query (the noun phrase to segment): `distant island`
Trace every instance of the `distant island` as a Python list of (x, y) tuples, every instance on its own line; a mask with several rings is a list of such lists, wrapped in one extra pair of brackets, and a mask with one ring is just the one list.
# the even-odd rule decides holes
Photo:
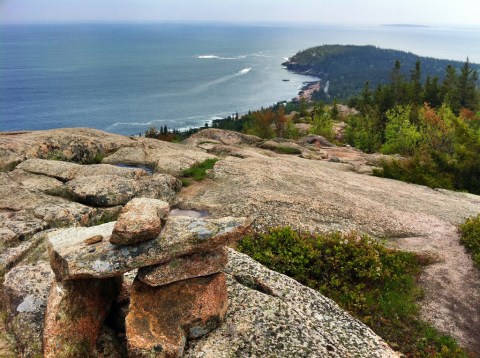
[(380, 26), (391, 27), (401, 27), (418, 28), (426, 28), (431, 27), (426, 25), (412, 24), (384, 24)]
[[(328, 101), (334, 98), (345, 99), (356, 95), (362, 90), (367, 80), (372, 90), (379, 85), (389, 83), (392, 69), (397, 59), (400, 63), (402, 74), (408, 78), (411, 70), (415, 69), (415, 65), (418, 59), (421, 64), (421, 78), (423, 82), (427, 77), (443, 79), (446, 67), (450, 65), (458, 70), (462, 67), (464, 62), (419, 56), (410, 52), (379, 48), (371, 45), (364, 46), (346, 45), (325, 45), (307, 49), (299, 52), (282, 64), (289, 70), (298, 73), (318, 77), (321, 81), (323, 90), (329, 83), (328, 90), (318, 91), (315, 99)], [(472, 68), (479, 70), (480, 65), (472, 64)]]

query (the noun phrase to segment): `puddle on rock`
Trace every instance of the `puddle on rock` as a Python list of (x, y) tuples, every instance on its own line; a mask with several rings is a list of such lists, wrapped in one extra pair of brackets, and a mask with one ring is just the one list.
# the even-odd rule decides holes
[(154, 170), (151, 166), (145, 165), (123, 164), (125, 163), (116, 163), (112, 165), (114, 165), (118, 167), (136, 169), (141, 169), (147, 172), (148, 175), (153, 175), (154, 171)]
[(203, 218), (208, 216), (209, 215), (207, 211), (186, 210), (176, 209), (172, 209), (169, 215), (172, 216), (186, 216), (196, 218)]

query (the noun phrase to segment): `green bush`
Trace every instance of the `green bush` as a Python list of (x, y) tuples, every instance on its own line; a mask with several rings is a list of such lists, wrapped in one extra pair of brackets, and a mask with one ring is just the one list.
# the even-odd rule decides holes
[(461, 235), (460, 241), (472, 255), (473, 260), (480, 269), (480, 214), (475, 217), (468, 218), (465, 222), (459, 226)]
[(238, 249), (268, 267), (289, 276), (329, 297), (369, 326), (395, 349), (400, 351), (411, 357), (468, 357), (451, 338), (442, 336), (428, 324), (418, 320), (419, 309), (416, 303), (422, 293), (415, 283), (425, 259), (414, 254), (387, 249), (369, 236), (360, 236), (355, 233), (347, 234), (335, 233), (327, 235), (314, 235), (298, 232), (287, 227), (272, 229), (267, 233), (244, 238), (238, 245)]

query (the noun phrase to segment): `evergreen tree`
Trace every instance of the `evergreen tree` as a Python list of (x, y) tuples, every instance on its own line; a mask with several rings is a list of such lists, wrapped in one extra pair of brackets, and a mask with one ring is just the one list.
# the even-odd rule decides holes
[(423, 91), (423, 98), (424, 102), (428, 103), (431, 107), (437, 107), (441, 105), (440, 94), (440, 89), (438, 83), (439, 80), (438, 77), (434, 77), (433, 79), (429, 76), (427, 76), (425, 83), (425, 85)]
[(401, 71), (401, 62), (397, 59), (392, 70), (391, 75), (391, 85), (394, 102), (396, 105), (404, 103), (405, 97), (405, 88), (404, 77)]
[(475, 111), (477, 108), (477, 94), (476, 83), (478, 80), (478, 75), (477, 71), (472, 69), (470, 64), (468, 57), (462, 68), (460, 74), (458, 78), (458, 95), (459, 103), (460, 107), (469, 109)]
[(338, 106), (337, 100), (338, 99), (334, 98), (331, 110), (331, 114), (330, 114), (333, 121), (337, 121), (339, 118), (339, 111), (337, 106)]
[(452, 110), (456, 113), (458, 113), (460, 106), (460, 102), (458, 89), (456, 69), (452, 66), (448, 65), (445, 70), (445, 76), (443, 81), (440, 93), (441, 93), (441, 99), (442, 103), (448, 104)]
[(411, 70), (409, 94), (410, 99), (409, 97), (410, 102), (414, 104), (419, 105), (422, 103), (422, 95), (421, 72), (421, 67), (420, 62), (421, 61), (417, 60), (415, 65), (415, 69)]

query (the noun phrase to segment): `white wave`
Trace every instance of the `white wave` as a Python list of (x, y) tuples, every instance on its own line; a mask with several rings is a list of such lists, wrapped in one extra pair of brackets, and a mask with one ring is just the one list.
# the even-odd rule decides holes
[(153, 126), (158, 125), (162, 125), (175, 121), (186, 121), (188, 120), (204, 118), (206, 116), (192, 116), (180, 118), (172, 118), (160, 119), (143, 122), (118, 122), (114, 123), (105, 129), (105, 131), (108, 131), (114, 128), (119, 126), (142, 127)]
[(233, 57), (220, 56), (216, 55), (199, 55), (195, 57), (198, 59), (208, 59), (227, 60), (233, 60), (242, 59), (246, 57), (247, 56), (242, 55)]
[(196, 92), (196, 93), (204, 91), (213, 86), (226, 82), (235, 78), (239, 76), (241, 76), (245, 75), (251, 71), (253, 69), (250, 67), (241, 70), (233, 74), (224, 76), (212, 81), (208, 82), (207, 82), (196, 87), (192, 92)]

